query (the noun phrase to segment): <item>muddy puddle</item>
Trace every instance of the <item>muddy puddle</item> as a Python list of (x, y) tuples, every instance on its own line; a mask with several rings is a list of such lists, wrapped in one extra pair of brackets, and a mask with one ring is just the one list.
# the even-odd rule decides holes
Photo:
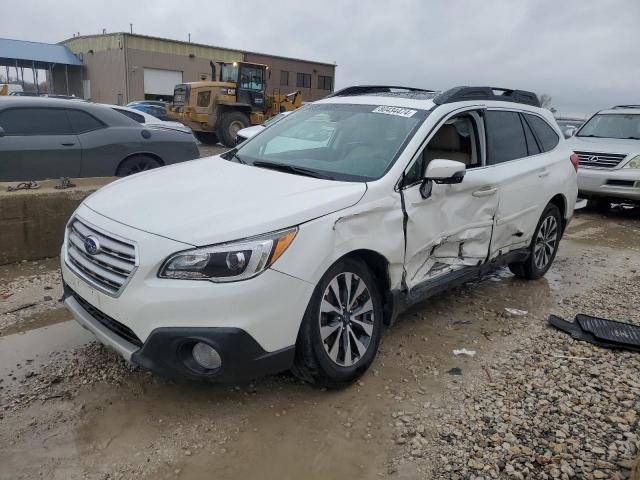
[[(0, 379), (4, 379), (7, 386), (11, 387), (11, 381), (19, 372), (22, 376), (27, 371), (37, 371), (43, 364), (48, 363), (53, 355), (66, 350), (84, 345), (94, 339), (93, 335), (81, 327), (77, 322), (68, 320), (68, 316), (65, 311), (54, 311), (55, 315), (48, 316), (42, 314), (42, 318), (34, 319), (29, 325), (22, 325), (17, 333), (6, 334), (0, 337)], [(18, 327), (14, 325), (14, 330)]]

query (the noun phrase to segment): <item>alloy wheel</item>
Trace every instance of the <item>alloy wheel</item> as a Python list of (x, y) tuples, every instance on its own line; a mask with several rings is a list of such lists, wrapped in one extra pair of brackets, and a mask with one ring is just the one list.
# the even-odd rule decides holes
[(557, 245), (558, 233), (558, 224), (556, 218), (551, 215), (545, 218), (538, 231), (535, 242), (534, 249), (534, 261), (535, 265), (538, 269), (543, 270), (546, 268), (553, 256)]
[(374, 311), (371, 293), (364, 280), (354, 273), (350, 272), (342, 272), (335, 276), (327, 286), (323, 295), (319, 315), (320, 337), (327, 355), (336, 364), (343, 367), (351, 367), (363, 358), (371, 343), (374, 325)]

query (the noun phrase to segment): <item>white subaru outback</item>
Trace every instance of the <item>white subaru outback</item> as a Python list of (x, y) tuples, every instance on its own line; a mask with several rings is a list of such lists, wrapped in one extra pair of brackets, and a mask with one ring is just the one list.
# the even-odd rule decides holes
[(588, 120), (579, 130), (576, 135), (568, 140), (568, 144), (578, 155), (581, 168), (578, 177), (579, 196), (588, 199), (597, 210), (607, 210), (613, 202), (628, 201), (640, 204), (640, 105), (621, 105), (597, 113)]
[(233, 382), (288, 369), (310, 382), (331, 386), (347, 384), (363, 373), (374, 360), (384, 325), (390, 325), (402, 310), (450, 285), (471, 280), (506, 264), (516, 276), (533, 280), (545, 274), (554, 260), (563, 231), (571, 218), (577, 194), (577, 158), (567, 146), (550, 112), (540, 108), (534, 93), (485, 87), (458, 87), (442, 93), (396, 87), (362, 86), (348, 88), (298, 110), (224, 155), (210, 157), (131, 176), (108, 185), (86, 199), (68, 222), (61, 258), (66, 305), (79, 322), (126, 359), (166, 376)]

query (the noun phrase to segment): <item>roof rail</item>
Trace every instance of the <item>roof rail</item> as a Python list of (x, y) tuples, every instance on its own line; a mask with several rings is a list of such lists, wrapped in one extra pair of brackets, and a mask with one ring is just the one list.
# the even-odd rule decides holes
[(437, 93), (435, 91), (417, 88), (400, 86), (378, 85), (357, 85), (344, 88), (329, 95), (325, 98), (344, 96), (361, 95), (375, 93), (383, 93), (392, 92), (392, 90), (399, 90), (411, 92)]
[(481, 100), (491, 100), (511, 102), (525, 104), (533, 106), (540, 107), (540, 102), (536, 94), (528, 91), (508, 89), (493, 87), (478, 87), (459, 86), (450, 89), (436, 96), (433, 101), (437, 104), (442, 104), (462, 101)]
[(611, 109), (640, 109), (640, 105), (635, 105), (631, 104), (629, 105), (617, 105), (612, 107)]

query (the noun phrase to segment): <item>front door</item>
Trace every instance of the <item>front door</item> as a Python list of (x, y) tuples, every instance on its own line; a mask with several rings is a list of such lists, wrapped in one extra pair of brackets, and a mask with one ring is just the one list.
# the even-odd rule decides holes
[[(484, 157), (485, 144), (482, 118), (478, 111), (471, 110), (458, 113), (444, 121), (431, 137), (424, 149), (407, 171), (403, 193), (407, 216), (405, 262), (405, 280), (409, 290), (427, 281), (468, 266), (478, 265), (486, 261), (489, 253), (494, 218), (498, 205), (497, 189), (493, 181), (492, 169), (485, 166)], [(425, 190), (421, 193), (420, 181), (429, 162), (434, 159), (448, 159), (464, 162), (468, 168), (462, 183), (450, 185), (433, 184), (429, 195), (424, 195)]]
[(81, 148), (78, 138), (73, 132), (69, 121), (64, 109), (52, 108), (11, 108), (0, 112), (0, 125), (4, 131), (4, 136), (0, 137), (0, 181), (19, 181), (53, 179), (63, 177), (78, 177), (80, 173), (81, 159)]

